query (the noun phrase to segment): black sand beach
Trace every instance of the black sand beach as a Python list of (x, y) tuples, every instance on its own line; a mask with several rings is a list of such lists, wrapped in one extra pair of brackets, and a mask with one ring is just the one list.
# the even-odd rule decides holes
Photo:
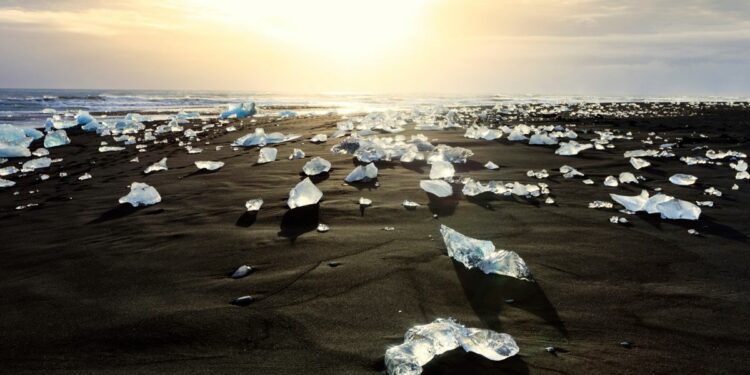
[[(750, 152), (750, 110), (719, 106), (688, 109), (677, 106), (665, 116), (652, 112), (625, 118), (599, 115), (581, 119), (541, 115), (525, 120), (529, 123), (574, 124), (582, 139), (594, 138), (593, 130), (608, 129), (634, 133), (634, 140), (614, 140), (616, 148), (570, 156), (554, 155), (555, 146), (535, 146), (506, 140), (490, 141), (463, 138), (464, 130), (416, 131), (410, 126), (405, 136), (421, 133), (438, 143), (469, 148), (475, 153), (466, 164), (456, 164), (456, 174), (474, 179), (548, 183), (555, 204), (511, 197), (431, 199), (418, 185), (430, 171), (426, 163), (377, 162), (380, 184), (348, 185), (342, 181), (355, 165), (351, 156), (330, 154), (336, 139), (317, 145), (307, 141), (314, 133), (332, 133), (339, 116), (232, 122), (240, 131), (211, 130), (193, 145), (205, 151), (190, 155), (175, 142), (148, 146), (148, 152), (139, 153), (130, 145), (125, 152), (98, 153), (103, 138), (77, 130), (68, 131), (73, 144), (51, 149), (51, 157), (64, 159), (43, 172), (53, 177), (39, 182), (37, 173), (15, 179), (17, 186), (0, 190), (0, 317), (0, 368), (2, 373), (149, 374), (185, 373), (258, 374), (383, 374), (385, 349), (402, 342), (407, 328), (450, 316), (467, 325), (512, 334), (521, 349), (519, 355), (498, 363), (458, 350), (437, 357), (424, 368), (424, 374), (542, 374), (745, 373), (750, 363), (750, 255), (748, 251), (750, 186), (726, 165), (684, 165), (678, 157), (706, 153), (693, 147)], [(535, 284), (467, 269), (447, 256), (439, 230), (440, 223), (520, 254), (534, 274)], [(664, 220), (644, 213), (628, 216), (629, 226), (608, 222), (620, 209), (591, 209), (586, 206), (594, 200), (609, 200), (609, 193), (636, 195), (644, 188), (663, 187), (663, 192), (688, 201), (714, 200), (697, 221)], [(290, 189), (303, 178), (300, 168), (313, 156), (322, 156), (334, 164), (330, 175), (315, 180), (324, 197), (319, 205), (290, 211), (285, 203)], [(256, 128), (304, 135), (303, 140), (278, 145), (278, 161), (256, 166), (258, 148), (234, 151), (229, 143)], [(659, 147), (640, 143), (651, 132), (672, 140), (682, 136), (675, 158), (652, 158), (650, 167), (636, 172), (622, 155), (627, 150)], [(139, 209), (116, 203), (134, 180), (157, 187), (163, 202)], [(602, 186), (603, 178), (628, 170), (648, 178), (639, 185)], [(594, 185), (563, 179), (557, 169), (564, 164), (574, 166), (596, 181)], [(673, 173), (690, 173), (700, 178), (695, 186), (679, 187), (666, 181)], [(215, 172), (196, 172), (194, 160), (224, 161), (227, 165)], [(266, 202), (256, 216), (245, 213), (244, 201), (261, 197)], [(227, 276), (243, 263), (258, 268), (250, 276), (236, 280)], [(170, 170), (147, 175), (142, 170), (166, 156)], [(228, 302), (242, 295), (252, 295), (256, 301), (242, 308)], [(551, 171), (547, 180), (526, 177), (529, 169)], [(286, 160), (293, 148), (302, 148), (308, 156), (302, 160)], [(722, 197), (705, 196), (702, 190), (712, 186), (724, 192)], [(407, 198), (423, 205), (406, 211), (400, 203)], [(373, 206), (360, 210), (359, 197), (371, 198)], [(318, 222), (331, 226), (327, 234), (315, 231)], [(501, 167), (494, 171), (482, 167), (490, 159)], [(37, 202), (38, 206), (16, 211), (17, 205)], [(76, 179), (86, 171), (94, 177), (83, 182)], [(554, 355), (544, 350), (549, 346), (560, 348)], [(688, 229), (697, 229), (701, 236), (688, 235)], [(141, 163), (128, 162), (137, 155)]]

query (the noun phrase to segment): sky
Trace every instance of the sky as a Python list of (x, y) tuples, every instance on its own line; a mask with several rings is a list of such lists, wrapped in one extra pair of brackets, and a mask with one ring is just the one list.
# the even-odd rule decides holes
[(744, 0), (381, 0), (119, 0), (0, 0), (0, 88), (178, 89), (237, 90), (306, 93), (335, 92), (381, 93), (438, 93), (453, 94), (484, 93), (560, 95), (641, 95), (750, 96), (750, 1)]

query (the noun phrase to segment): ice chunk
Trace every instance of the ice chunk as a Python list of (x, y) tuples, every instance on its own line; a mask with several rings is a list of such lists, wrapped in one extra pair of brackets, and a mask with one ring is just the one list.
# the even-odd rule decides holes
[(367, 198), (361, 197), (360, 196), (359, 203), (362, 206), (369, 206), (372, 204), (372, 200)]
[(643, 210), (649, 198), (649, 194), (646, 190), (642, 190), (641, 194), (637, 196), (627, 196), (612, 194), (609, 195), (614, 201), (624, 206), (626, 210), (635, 212)]
[(78, 180), (81, 181), (83, 181), (88, 180), (92, 178), (92, 175), (88, 173), (84, 173), (83, 175), (79, 176)]
[(576, 155), (582, 151), (593, 148), (593, 144), (581, 144), (572, 140), (567, 142), (559, 142), (559, 148), (554, 153), (558, 155), (569, 156)]
[(51, 148), (60, 146), (68, 144), (71, 142), (65, 130), (58, 130), (56, 131), (52, 131), (48, 132), (44, 139), (44, 148)]
[(451, 196), (453, 192), (452, 186), (448, 182), (441, 180), (420, 180), (420, 188), (428, 193), (429, 193), (441, 198)]
[(630, 163), (634, 168), (639, 170), (643, 168), (647, 167), (651, 165), (651, 163), (643, 159), (635, 157), (631, 157), (629, 161), (630, 161)]
[(619, 182), (623, 184), (626, 183), (636, 183), (637, 185), (638, 181), (637, 178), (632, 173), (628, 172), (623, 172), (619, 174)]
[(562, 174), (563, 172), (563, 177), (567, 179), (574, 178), (572, 177), (579, 176), (584, 176), (584, 174), (580, 172), (576, 169), (572, 167), (567, 165), (562, 165), (559, 170)]
[(301, 149), (295, 148), (289, 157), (289, 160), (300, 159), (304, 158), (305, 156), (305, 154)]
[(704, 190), (704, 194), (709, 195), (720, 197), (722, 196), (722, 192), (714, 187), (710, 187)]
[(750, 179), (750, 172), (746, 171), (739, 171), (741, 172), (737, 172), (735, 176), (735, 179), (740, 180), (747, 179), (745, 180)]
[(218, 161), (197, 161), (194, 163), (197, 168), (202, 170), (213, 171), (217, 170), (221, 168), (225, 165), (224, 162)]
[(613, 206), (614, 205), (610, 202), (597, 200), (592, 202), (588, 203), (588, 208), (596, 209), (603, 208), (612, 208)]
[(530, 271), (524, 261), (515, 252), (497, 249), (491, 241), (479, 240), (464, 235), (442, 224), (440, 230), (443, 237), (449, 256), (462, 263), (468, 268), (478, 268), (487, 274), (493, 273), (507, 276), (529, 281), (533, 281)]
[(33, 140), (37, 140), (42, 138), (45, 134), (36, 129), (32, 128), (23, 128), (24, 133), (27, 137), (31, 137)]
[(306, 178), (299, 183), (290, 191), (288, 201), (288, 206), (292, 209), (309, 205), (317, 204), (322, 197), (322, 193), (312, 182), (309, 178)]
[(609, 175), (611, 176), (606, 177), (604, 181), (604, 185), (610, 187), (617, 187), (619, 184), (617, 178), (614, 178), (616, 177)]
[(123, 204), (128, 203), (135, 207), (152, 205), (161, 202), (161, 197), (155, 188), (145, 183), (133, 182), (130, 186), (130, 191), (127, 195), (120, 198), (118, 203)]
[(344, 180), (349, 183), (358, 181), (367, 182), (378, 177), (378, 170), (374, 163), (370, 163), (365, 166), (358, 166), (351, 172), (346, 176)]
[(610, 217), (609, 221), (614, 224), (624, 224), (628, 223), (628, 220), (625, 218), (623, 217), (613, 216), (611, 217)]
[(429, 176), (429, 178), (433, 180), (442, 179), (451, 179), (455, 172), (455, 170), (452, 164), (448, 162), (440, 160), (435, 160), (432, 164), (431, 170)]
[(594, 181), (590, 179), (585, 179), (587, 180), (583, 180), (582, 182), (587, 185), (593, 185), (594, 183)]
[(622, 205), (629, 211), (637, 212), (638, 211), (645, 211), (649, 213), (660, 213), (662, 219), (677, 219), (696, 220), (700, 217), (701, 210), (697, 205), (663, 194), (658, 194), (650, 197), (647, 191), (643, 190), (639, 196), (625, 196), (610, 194), (611, 198), (618, 203)]
[(558, 139), (554, 137), (548, 135), (548, 134), (544, 132), (542, 133), (537, 133), (531, 136), (529, 140), (529, 145), (551, 145), (558, 144)]
[(320, 157), (314, 157), (303, 166), (303, 171), (306, 175), (311, 176), (318, 175), (322, 173), (326, 173), (330, 171), (331, 166), (330, 162)]
[(0, 188), (11, 187), (15, 185), (15, 182), (13, 181), (1, 178), (0, 179)]
[(113, 152), (122, 151), (126, 149), (125, 147), (113, 146), (100, 146), (98, 150), (103, 153), (104, 152)]
[(46, 168), (50, 166), (52, 162), (51, 158), (45, 157), (34, 159), (25, 162), (21, 168), (23, 172), (29, 172), (33, 171), (37, 169)]
[(498, 169), (499, 167), (498, 165), (491, 161), (489, 161), (483, 166), (486, 168), (492, 170)]
[(276, 160), (278, 150), (276, 148), (270, 147), (264, 147), (260, 149), (257, 163), (259, 164), (263, 164), (271, 162)]
[(154, 172), (159, 171), (168, 170), (167, 163), (167, 158), (162, 158), (160, 161), (155, 163), (151, 165), (145, 169), (144, 173), (148, 174)]
[(0, 157), (8, 158), (11, 157), (27, 157), (31, 156), (31, 152), (27, 147), (23, 146), (11, 145), (5, 144), (0, 142)]
[(19, 170), (17, 167), (13, 166), (7, 166), (9, 167), (0, 168), (0, 176), (8, 176), (16, 173), (20, 171)]
[(748, 165), (746, 161), (744, 160), (740, 160), (736, 163), (730, 163), (730, 167), (736, 171), (739, 172), (744, 172), (748, 170)]
[(326, 142), (328, 138), (326, 134), (317, 134), (310, 139), (310, 142), (315, 143), (322, 143)]
[(696, 182), (698, 178), (692, 175), (686, 174), (673, 174), (669, 179), (670, 182), (676, 185), (685, 186), (691, 185), (695, 183)]
[(409, 200), (404, 200), (402, 203), (403, 206), (408, 209), (413, 209), (419, 206), (420, 206), (420, 204)]
[(264, 202), (262, 198), (255, 198), (257, 199), (252, 199), (248, 200), (245, 204), (246, 210), (249, 212), (259, 211)]
[(328, 232), (330, 229), (331, 228), (327, 225), (322, 223), (320, 223), (316, 229), (318, 232), (323, 233)]
[(659, 203), (657, 207), (662, 219), (675, 219), (696, 220), (700, 217), (701, 210), (698, 206), (686, 201), (673, 198), (664, 202)]
[(485, 329), (468, 328), (450, 319), (438, 318), (432, 323), (413, 327), (406, 332), (404, 343), (387, 349), (384, 357), (387, 373), (391, 375), (419, 375), (422, 371), (422, 367), (436, 356), (461, 346), (465, 351), (476, 353), (494, 361), (500, 361), (519, 353), (519, 347), (510, 335)]
[(31, 154), (34, 156), (38, 157), (47, 156), (49, 155), (49, 151), (45, 148), (38, 148)]
[(301, 138), (299, 135), (291, 134), (285, 135), (281, 133), (274, 133), (266, 134), (262, 128), (256, 128), (254, 133), (246, 135), (235, 140), (233, 146), (250, 147), (258, 146), (262, 147), (269, 144), (277, 144)]
[(95, 120), (94, 119), (88, 112), (82, 110), (78, 112), (78, 113), (75, 117), (75, 119), (77, 123), (77, 125), (85, 125)]
[(527, 177), (534, 177), (538, 179), (543, 179), (549, 177), (549, 172), (545, 169), (543, 169), (538, 171), (530, 170), (526, 172)]
[(255, 103), (251, 101), (246, 102), (238, 104), (235, 106), (220, 114), (220, 119), (226, 119), (234, 117), (235, 118), (240, 119), (255, 115), (257, 111), (255, 107)]
[(232, 273), (231, 278), (236, 279), (242, 278), (247, 276), (248, 275), (253, 272), (253, 268), (249, 266), (245, 265), (243, 265), (239, 267)]

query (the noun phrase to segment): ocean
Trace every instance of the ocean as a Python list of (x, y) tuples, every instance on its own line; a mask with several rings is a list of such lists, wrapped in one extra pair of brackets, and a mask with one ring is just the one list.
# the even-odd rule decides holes
[(460, 96), (442, 95), (380, 95), (340, 93), (301, 95), (262, 92), (151, 90), (84, 90), (50, 89), (0, 89), (0, 123), (7, 123), (20, 126), (41, 127), (50, 115), (50, 108), (59, 114), (73, 114), (79, 110), (85, 110), (94, 113), (148, 113), (155, 119), (168, 117), (180, 111), (198, 112), (205, 117), (213, 117), (230, 105), (250, 100), (255, 100), (262, 112), (275, 112), (287, 108), (301, 113), (314, 112), (329, 112), (348, 113), (384, 110), (401, 110), (424, 106), (466, 106), (529, 103), (549, 103), (554, 104), (584, 102), (644, 102), (657, 101), (666, 102), (689, 101), (747, 101), (749, 98), (725, 97), (648, 97), (626, 96), (555, 96), (533, 95), (464, 95)]

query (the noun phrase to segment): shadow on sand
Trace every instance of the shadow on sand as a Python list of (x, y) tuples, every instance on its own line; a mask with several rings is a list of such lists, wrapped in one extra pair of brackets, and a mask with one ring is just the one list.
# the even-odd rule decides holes
[(462, 285), (466, 297), (477, 316), (491, 329), (499, 332), (503, 332), (499, 316), (502, 310), (507, 304), (506, 300), (513, 300), (512, 305), (537, 316), (553, 326), (562, 336), (567, 338), (568, 332), (554, 307), (549, 301), (538, 283), (520, 280), (515, 278), (491, 274), (485, 274), (476, 268), (468, 269), (461, 263), (454, 260), (453, 262), (458, 278)]
[(278, 234), (279, 236), (288, 238), (293, 243), (296, 239), (296, 238), (305, 233), (316, 230), (319, 223), (320, 208), (319, 204), (314, 204), (289, 210), (284, 214)]
[(245, 212), (239, 217), (235, 223), (236, 226), (243, 227), (247, 228), (254, 224), (257, 218), (257, 211), (249, 211)]
[(121, 204), (101, 214), (98, 218), (93, 220), (88, 223), (90, 224), (94, 224), (122, 218), (132, 214), (145, 208), (146, 207), (135, 207), (131, 205), (126, 203), (127, 204)]

